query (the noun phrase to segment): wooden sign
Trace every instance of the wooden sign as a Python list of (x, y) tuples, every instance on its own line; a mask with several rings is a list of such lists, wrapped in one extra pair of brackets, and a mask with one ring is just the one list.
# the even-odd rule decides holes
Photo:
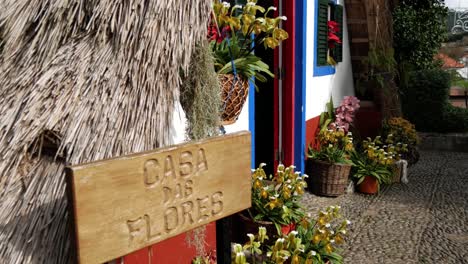
[(249, 131), (218, 137), (198, 142), (179, 145), (147, 152), (70, 167), (67, 176), (73, 207), (77, 253), (79, 263), (100, 263), (114, 259), (192, 229), (235, 213), (251, 206), (251, 148)]

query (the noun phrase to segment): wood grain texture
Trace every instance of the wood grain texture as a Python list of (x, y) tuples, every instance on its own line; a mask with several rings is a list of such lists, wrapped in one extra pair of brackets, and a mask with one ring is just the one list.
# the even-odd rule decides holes
[(78, 257), (79, 263), (100, 263), (111, 260), (176, 235), (240, 211), (251, 206), (250, 153), (251, 152), (250, 132), (241, 132), (233, 134), (209, 139), (197, 142), (179, 145), (147, 152), (70, 167), (68, 171), (69, 182), (73, 185), (73, 206)]

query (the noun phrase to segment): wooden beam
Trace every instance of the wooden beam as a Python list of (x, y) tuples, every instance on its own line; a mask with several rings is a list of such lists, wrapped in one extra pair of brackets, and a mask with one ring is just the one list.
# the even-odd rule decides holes
[(369, 39), (367, 38), (352, 38), (351, 41), (353, 43), (368, 43), (369, 41)]

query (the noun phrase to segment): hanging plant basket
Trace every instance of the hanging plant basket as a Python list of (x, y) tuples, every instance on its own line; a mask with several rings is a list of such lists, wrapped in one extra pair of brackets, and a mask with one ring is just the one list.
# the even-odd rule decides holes
[(344, 194), (346, 187), (347, 189), (351, 165), (346, 164), (330, 163), (311, 159), (306, 160), (306, 172), (309, 176), (308, 181), (308, 188), (315, 194), (325, 196), (336, 197)]
[(236, 81), (233, 74), (219, 74), (218, 77), (220, 84), (222, 92), (222, 114), (221, 112), (222, 125), (228, 125), (232, 124), (236, 122), (240, 114), (244, 104), (248, 96), (249, 86), (249, 81), (239, 77), (238, 77)]

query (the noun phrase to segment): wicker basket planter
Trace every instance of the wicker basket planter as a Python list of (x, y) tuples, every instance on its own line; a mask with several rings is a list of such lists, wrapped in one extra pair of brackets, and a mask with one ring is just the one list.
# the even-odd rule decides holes
[(348, 185), (348, 180), (351, 168), (351, 165), (345, 164), (330, 163), (321, 161), (308, 159), (306, 162), (306, 172), (309, 176), (308, 181), (308, 189), (312, 191), (312, 193), (319, 195), (326, 196), (336, 197), (344, 194), (346, 189)]
[(238, 77), (236, 82), (233, 74), (219, 74), (218, 77), (222, 91), (222, 112), (221, 117), (222, 121), (222, 125), (228, 125), (232, 124), (237, 121), (242, 109), (245, 102), (248, 96), (249, 86), (249, 81)]

